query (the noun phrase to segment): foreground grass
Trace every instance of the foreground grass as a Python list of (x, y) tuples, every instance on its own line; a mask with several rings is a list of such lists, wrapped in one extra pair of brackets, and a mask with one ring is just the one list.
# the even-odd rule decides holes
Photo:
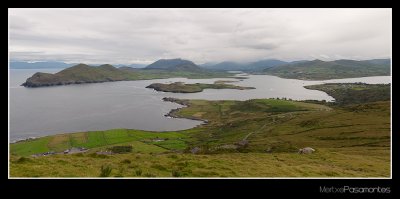
[(386, 148), (376, 148), (372, 150), (366, 150), (363, 148), (353, 148), (352, 150), (322, 149), (313, 154), (305, 155), (301, 155), (293, 153), (231, 153), (207, 155), (179, 154), (172, 153), (152, 154), (132, 153), (128, 154), (110, 155), (78, 154), (80, 155), (59, 155), (37, 158), (26, 158), (22, 162), (20, 157), (16, 156), (11, 156), (11, 176), (16, 177), (37, 177), (41, 176), (54, 177), (99, 177), (101, 166), (108, 166), (112, 169), (110, 177), (233, 177), (346, 177), (390, 177), (390, 162), (389, 150)]

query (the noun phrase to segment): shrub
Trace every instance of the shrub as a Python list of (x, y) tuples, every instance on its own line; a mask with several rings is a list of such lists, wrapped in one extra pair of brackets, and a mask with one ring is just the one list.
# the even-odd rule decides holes
[(132, 151), (132, 146), (114, 146), (108, 149), (110, 150), (114, 153), (127, 153)]
[(304, 127), (309, 127), (318, 125), (319, 121), (317, 120), (305, 120), (301, 122), (300, 121), (299, 126)]
[(14, 162), (18, 163), (22, 163), (29, 162), (31, 161), (31, 159), (24, 157), (20, 157), (19, 159)]
[(130, 164), (132, 162), (128, 159), (125, 159), (121, 161), (121, 163), (126, 164)]
[(144, 176), (147, 177), (155, 177), (157, 176), (151, 173), (145, 173)]
[(100, 176), (98, 177), (106, 177), (110, 176), (112, 169), (111, 167), (107, 165), (107, 166), (102, 165), (100, 171)]
[(168, 169), (163, 166), (159, 164), (155, 164), (150, 167), (160, 170), (166, 170)]
[(171, 155), (169, 155), (168, 158), (177, 159), (179, 157), (177, 155), (173, 154)]
[(142, 174), (142, 170), (141, 169), (137, 169), (135, 172), (136, 176), (141, 176)]
[(103, 158), (108, 158), (108, 156), (104, 154), (102, 154), (92, 153), (88, 155), (89, 157), (96, 158), (100, 158), (105, 159)]
[(81, 153), (77, 153), (73, 155), (76, 157), (83, 157), (83, 154)]
[(179, 177), (183, 176), (183, 173), (180, 171), (176, 170), (172, 170), (171, 173), (173, 177)]

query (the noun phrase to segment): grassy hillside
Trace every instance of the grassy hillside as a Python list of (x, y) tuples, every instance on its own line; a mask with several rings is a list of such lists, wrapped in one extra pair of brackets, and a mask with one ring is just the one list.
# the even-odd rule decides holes
[(74, 84), (90, 83), (94, 83), (114, 81), (156, 79), (168, 78), (175, 77), (198, 78), (232, 77), (232, 74), (221, 72), (212, 72), (205, 70), (174, 70), (144, 69), (131, 69), (128, 67), (116, 68), (110, 65), (104, 65), (96, 67), (83, 64), (79, 64), (61, 71), (55, 74), (43, 73), (40, 72), (36, 73), (25, 81), (22, 85), (26, 87), (35, 87), (50, 86)]
[(284, 65), (265, 69), (264, 72), (268, 74), (274, 75), (285, 78), (299, 79), (310, 80), (321, 80), (332, 79), (349, 78), (358, 77), (375, 76), (379, 76), (390, 75), (390, 59), (386, 60), (367, 60), (363, 61), (347, 60), (326, 61), (316, 60)]
[(204, 70), (192, 62), (188, 60), (181, 59), (177, 58), (179, 59), (161, 59), (147, 66), (145, 69), (153, 69), (172, 70), (176, 70), (195, 71), (199, 71)]
[(103, 65), (98, 67), (90, 66), (83, 64), (79, 64), (72, 67), (63, 70), (55, 74), (43, 73), (38, 72), (31, 77), (27, 79), (23, 86), (30, 87), (50, 86), (59, 85), (75, 84), (84, 83), (93, 83), (100, 82), (115, 81), (128, 80), (135, 77), (135, 73), (128, 73), (118, 69), (110, 65)]
[(154, 83), (146, 87), (147, 88), (152, 88), (157, 91), (169, 92), (178, 93), (192, 93), (201, 92), (205, 89), (236, 89), (240, 90), (251, 89), (256, 89), (253, 87), (245, 87), (237, 86), (229, 84), (222, 83), (206, 84), (201, 83), (191, 84), (185, 84), (181, 82), (176, 82), (170, 84)]
[(110, 155), (77, 154), (69, 155), (57, 155), (38, 158), (22, 158), (15, 156), (11, 156), (11, 168), (10, 172), (12, 177), (89, 177), (98, 177), (102, 172), (101, 167), (110, 168), (111, 170), (107, 177), (139, 177), (143, 178), (156, 177), (216, 177), (220, 178), (229, 177), (324, 177), (328, 178), (335, 177), (388, 177), (390, 172), (390, 152), (386, 149), (365, 150), (363, 147), (358, 148), (354, 147), (351, 151), (347, 150), (337, 149), (332, 150), (326, 149), (320, 149), (317, 153), (306, 155), (301, 155), (293, 153), (230, 153), (209, 155), (209, 154), (202, 155), (167, 153), (137, 153)]
[(335, 98), (334, 104), (339, 105), (359, 104), (361, 103), (381, 101), (387, 101), (391, 98), (390, 94), (390, 90), (391, 84), (375, 84), (353, 83), (329, 83), (327, 84), (317, 85), (305, 86), (305, 88), (310, 89), (323, 91), (334, 98)]
[[(191, 129), (174, 132), (153, 132), (123, 129), (57, 135), (11, 144), (10, 149), (11, 155), (10, 168), (11, 176), (88, 176), (97, 177), (108, 168), (112, 169), (109, 176), (124, 177), (183, 177), (187, 176), (204, 177), (300, 177), (388, 177), (390, 173), (390, 101), (384, 101), (346, 107), (328, 107), (323, 105), (292, 101), (269, 99), (258, 99), (245, 101), (229, 101), (183, 100), (189, 106), (176, 111), (176, 116), (208, 120), (206, 124)], [(85, 154), (55, 155), (34, 158), (29, 155), (49, 151), (62, 151), (68, 148), (81, 146), (90, 148)], [(133, 151), (125, 154), (103, 155), (94, 152), (106, 150), (112, 146), (125, 146), (132, 145)], [(297, 153), (298, 148), (311, 147), (317, 151), (313, 154), (303, 155)]]

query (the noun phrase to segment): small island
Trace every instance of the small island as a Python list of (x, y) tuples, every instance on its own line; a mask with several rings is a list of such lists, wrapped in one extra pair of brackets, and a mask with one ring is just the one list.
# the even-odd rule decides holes
[(169, 84), (155, 83), (151, 84), (145, 88), (151, 88), (157, 91), (169, 92), (178, 93), (192, 93), (201, 92), (205, 89), (236, 89), (240, 90), (255, 89), (254, 87), (245, 87), (228, 84), (222, 83), (217, 81), (213, 84), (195, 83), (197, 84), (185, 84), (182, 82), (177, 82)]

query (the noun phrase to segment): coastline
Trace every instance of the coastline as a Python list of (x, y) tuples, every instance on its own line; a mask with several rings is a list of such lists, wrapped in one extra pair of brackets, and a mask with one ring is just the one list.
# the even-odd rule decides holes
[(208, 124), (209, 122), (208, 120), (200, 119), (201, 118), (189, 117), (183, 117), (176, 114), (182, 109), (185, 108), (190, 107), (190, 103), (188, 101), (190, 100), (185, 100), (174, 98), (169, 97), (165, 97), (161, 100), (168, 102), (176, 103), (181, 105), (184, 106), (179, 108), (173, 109), (168, 113), (164, 115), (165, 117), (178, 118), (193, 120), (198, 121), (202, 121), (203, 123), (199, 125), (201, 125)]

